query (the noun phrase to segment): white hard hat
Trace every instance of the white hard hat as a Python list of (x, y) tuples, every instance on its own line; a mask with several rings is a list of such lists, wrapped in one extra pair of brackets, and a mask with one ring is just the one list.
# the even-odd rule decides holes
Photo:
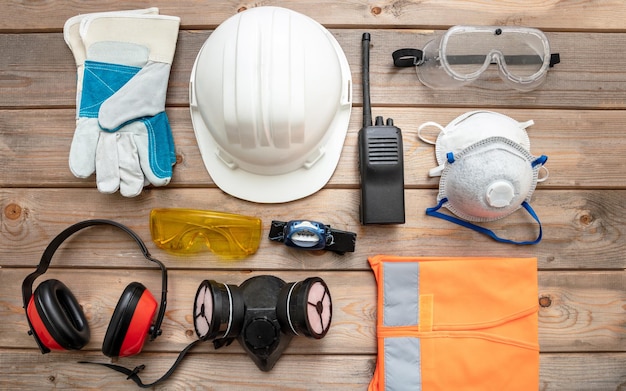
[(258, 7), (241, 12), (224, 21), (209, 37), (199, 52), (191, 74), (190, 87), (190, 104), (193, 127), (205, 166), (215, 183), (225, 192), (242, 199), (263, 203), (287, 202), (308, 196), (322, 188), (328, 181), (336, 168), (345, 138), (351, 110), (352, 87), (350, 70), (346, 57), (335, 38), (321, 25), (305, 15), (280, 7)]

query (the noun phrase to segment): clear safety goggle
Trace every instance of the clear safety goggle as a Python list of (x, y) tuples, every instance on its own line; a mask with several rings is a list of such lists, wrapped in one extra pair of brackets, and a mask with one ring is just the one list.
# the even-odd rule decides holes
[(243, 258), (256, 252), (259, 246), (262, 232), (262, 222), (258, 218), (222, 212), (179, 208), (161, 208), (152, 210), (150, 216), (150, 230), (153, 241), (160, 248), (175, 253), (185, 255), (206, 251), (210, 251), (222, 258), (229, 259)]
[(454, 26), (438, 38), (428, 42), (422, 50), (410, 49), (400, 49), (393, 53), (394, 65), (402, 67), (415, 66), (419, 80), (425, 85), (434, 89), (448, 89), (460, 87), (476, 80), (489, 69), (490, 64), (497, 64), (500, 77), (512, 87), (524, 91), (532, 90), (543, 82), (549, 69), (560, 61), (559, 54), (551, 54), (548, 39), (542, 31), (533, 28), (498, 26)]

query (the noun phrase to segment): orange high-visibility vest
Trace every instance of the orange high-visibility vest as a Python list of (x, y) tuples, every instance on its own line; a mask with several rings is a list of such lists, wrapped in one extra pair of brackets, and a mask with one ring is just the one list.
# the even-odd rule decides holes
[(537, 258), (484, 258), (404, 257), (379, 255), (368, 259), (377, 281), (377, 366), (368, 390), (466, 391), (528, 391), (537, 390), (539, 386), (538, 303)]

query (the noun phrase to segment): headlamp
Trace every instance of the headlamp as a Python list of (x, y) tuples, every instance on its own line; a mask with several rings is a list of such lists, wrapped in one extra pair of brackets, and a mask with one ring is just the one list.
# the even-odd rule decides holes
[(331, 226), (319, 222), (307, 220), (292, 220), (288, 222), (273, 221), (270, 228), (269, 239), (274, 241), (283, 242), (286, 246), (309, 250), (329, 250), (341, 254), (348, 252), (354, 252), (356, 237), (356, 233), (338, 230), (331, 228)]

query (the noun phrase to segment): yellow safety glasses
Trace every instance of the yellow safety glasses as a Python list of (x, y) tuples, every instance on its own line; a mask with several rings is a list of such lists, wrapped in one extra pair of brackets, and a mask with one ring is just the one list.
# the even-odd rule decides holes
[(179, 208), (161, 208), (152, 210), (150, 216), (150, 228), (153, 241), (160, 248), (178, 254), (187, 255), (209, 250), (222, 258), (231, 259), (242, 258), (255, 253), (259, 246), (262, 230), (262, 223), (260, 219), (242, 215), (211, 211)]

